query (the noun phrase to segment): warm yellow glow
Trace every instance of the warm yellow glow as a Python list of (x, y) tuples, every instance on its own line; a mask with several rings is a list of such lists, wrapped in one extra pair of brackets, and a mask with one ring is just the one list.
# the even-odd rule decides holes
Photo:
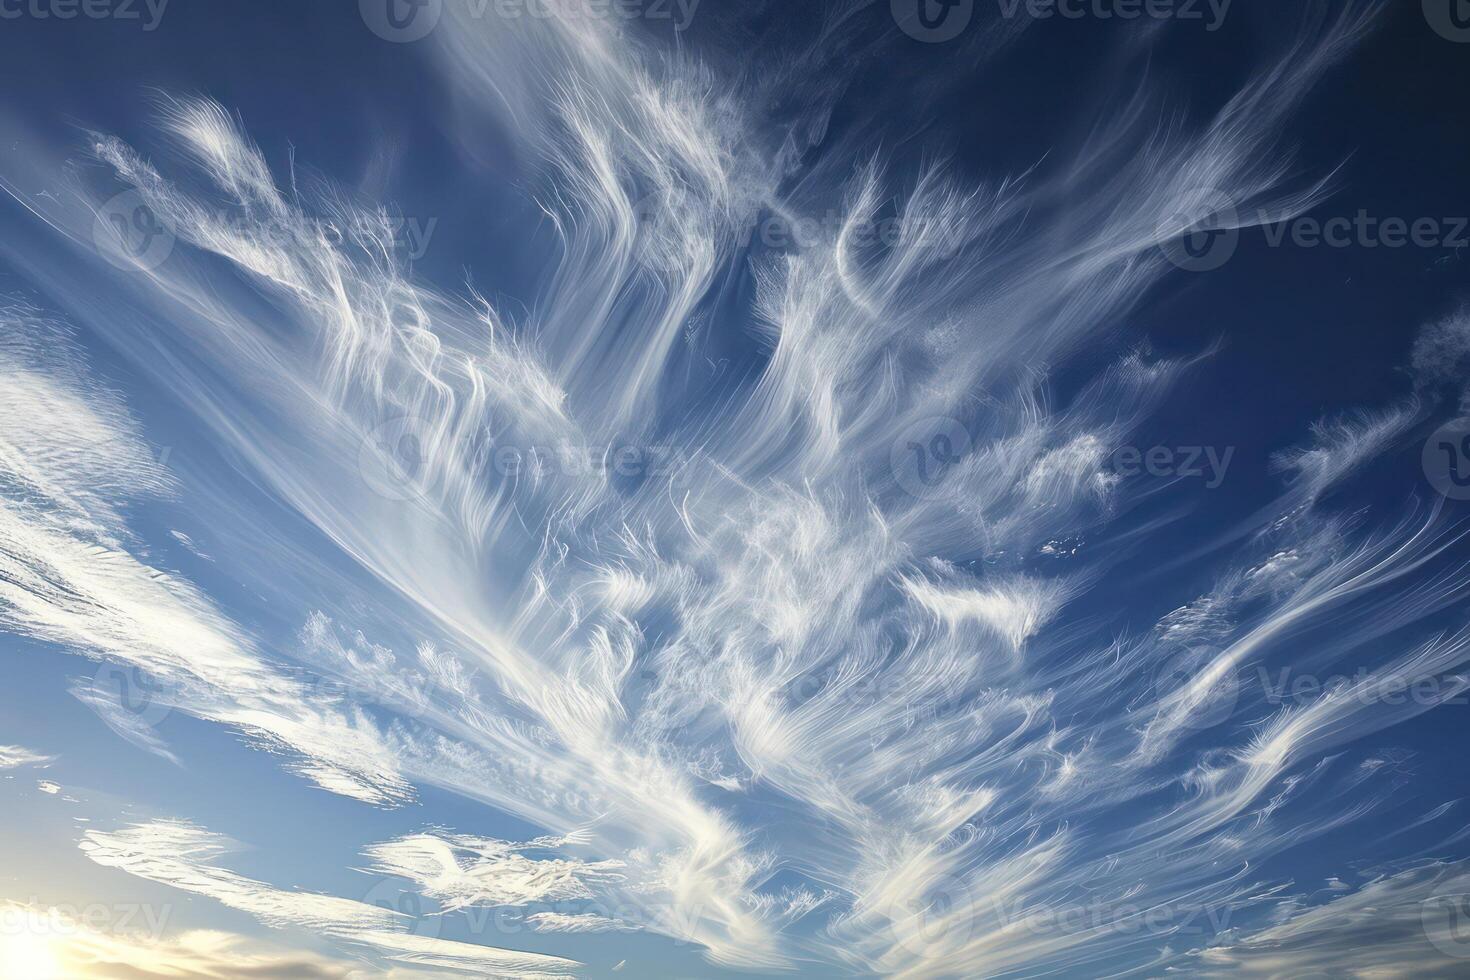
[(25, 978), (29, 980), (65, 980), (57, 953), (51, 940), (47, 937), (27, 933), (0, 935), (0, 976), (7, 978)]

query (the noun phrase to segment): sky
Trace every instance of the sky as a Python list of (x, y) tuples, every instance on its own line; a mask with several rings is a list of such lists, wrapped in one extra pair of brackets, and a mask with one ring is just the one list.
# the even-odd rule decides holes
[(1470, 12), (1463, 0), (834, 0), (802, 4), (712, 0), (0, 0), (0, 677), (0, 978), (456, 978), (1450, 978), (1470, 976), (1470, 847), (1461, 746), (1470, 716), (1470, 201), (1466, 201)]

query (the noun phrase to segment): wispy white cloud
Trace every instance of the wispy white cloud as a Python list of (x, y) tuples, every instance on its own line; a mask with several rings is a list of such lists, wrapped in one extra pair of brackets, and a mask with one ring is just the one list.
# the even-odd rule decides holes
[[(0, 372), (17, 380), (3, 394), (6, 415), (19, 420), (49, 419), (53, 425), (14, 424), (0, 432), (0, 608), (0, 622), (15, 631), (139, 671), (151, 680), (151, 696), (161, 714), (175, 707), (238, 728), (264, 747), (300, 755), (294, 767), (328, 788), (375, 803), (405, 799), (409, 790), (368, 718), (313, 701), (298, 683), (268, 665), (253, 643), (190, 583), (141, 562), (129, 551), (131, 534), (119, 515), (121, 505), (165, 492), (171, 481), (154, 459), (116, 395), (88, 380), (64, 329), (21, 308), (0, 311), (7, 328), (0, 349)], [(120, 692), (95, 683), (75, 691), (116, 730), (153, 751), (167, 754), (156, 734), (115, 709)]]
[(489, 947), (412, 934), (403, 930), (403, 918), (398, 912), (350, 899), (276, 888), (220, 868), (215, 863), (232, 845), (227, 839), (180, 821), (156, 821), (111, 832), (88, 830), (80, 846), (92, 861), (139, 877), (210, 898), (247, 913), (274, 928), (304, 928), (352, 946), (366, 948), (387, 961), (510, 978), (569, 974), (579, 963), (558, 957)]
[(440, 901), (448, 911), (478, 905), (506, 906), (594, 898), (593, 889), (623, 880), (624, 863), (617, 861), (589, 862), (573, 859), (527, 856), (527, 852), (555, 851), (568, 843), (565, 839), (547, 838), (520, 844), (461, 835), (417, 834), (370, 846), (365, 854), (374, 861), (373, 871), (412, 879), (423, 893)]
[(601, 933), (632, 929), (637, 928), (607, 917), (590, 913), (578, 913), (572, 914), (552, 912), (538, 912), (528, 916), (526, 921), (538, 932), (568, 933)]
[(7, 745), (0, 745), (0, 769), (7, 769), (25, 766), (40, 765), (52, 761), (53, 757), (40, 754), (19, 746)]
[(1366, 980), (1458, 975), (1463, 973), (1470, 949), (1463, 926), (1470, 911), (1470, 874), (1462, 863), (1428, 865), (1379, 875), (1355, 887), (1336, 888), (1337, 896), (1324, 901), (1296, 898), (1281, 901), (1272, 912), (1273, 924), (1231, 935), (1227, 941), (1182, 956), (1169, 965), (1168, 972), (1199, 977), (1285, 977), (1327, 976)]

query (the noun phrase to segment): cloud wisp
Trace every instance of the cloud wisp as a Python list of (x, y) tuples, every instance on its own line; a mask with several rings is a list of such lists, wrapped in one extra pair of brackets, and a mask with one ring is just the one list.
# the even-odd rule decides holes
[(111, 832), (87, 831), (80, 847), (92, 861), (145, 879), (210, 898), (251, 915), (274, 928), (309, 930), (351, 946), (364, 947), (388, 961), (513, 980), (569, 975), (578, 963), (563, 958), (445, 940), (407, 932), (399, 912), (349, 899), (276, 888), (220, 868), (215, 861), (232, 846), (226, 838), (178, 821), (156, 821)]

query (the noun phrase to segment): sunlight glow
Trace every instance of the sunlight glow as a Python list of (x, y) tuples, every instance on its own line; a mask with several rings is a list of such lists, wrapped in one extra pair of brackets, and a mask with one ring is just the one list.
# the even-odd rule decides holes
[(63, 980), (62, 967), (53, 943), (48, 937), (27, 933), (0, 937), (0, 976), (22, 978), (29, 980)]

